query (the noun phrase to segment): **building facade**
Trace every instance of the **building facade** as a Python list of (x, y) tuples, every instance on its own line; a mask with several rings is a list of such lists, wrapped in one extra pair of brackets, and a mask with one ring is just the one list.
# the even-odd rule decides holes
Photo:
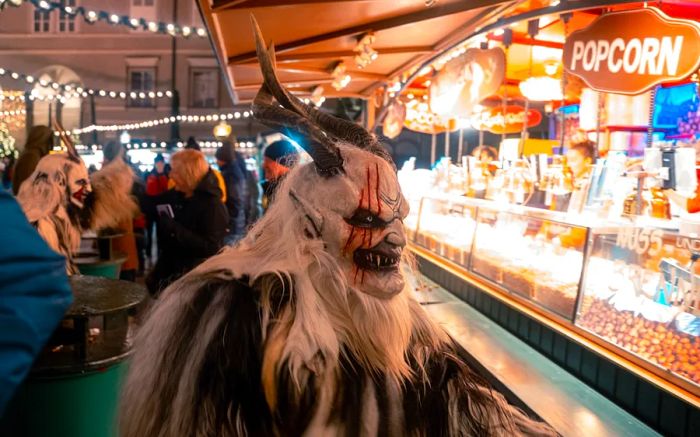
[[(0, 12), (0, 69), (31, 75), (35, 80), (34, 84), (14, 79), (8, 74), (0, 76), (0, 85), (6, 98), (0, 102), (0, 121), (8, 123), (19, 149), (23, 147), (27, 124), (48, 124), (51, 117), (59, 116), (65, 128), (70, 129), (92, 125), (121, 125), (163, 118), (173, 115), (173, 97), (135, 98), (128, 97), (133, 92), (147, 96), (158, 91), (174, 91), (179, 98), (178, 113), (185, 115), (198, 115), (243, 112), (249, 107), (233, 106), (209, 39), (194, 35), (186, 38), (134, 29), (123, 25), (112, 25), (103, 21), (90, 24), (61, 10), (45, 11), (28, 2), (19, 7), (7, 7)], [(204, 27), (195, 0), (124, 0), (107, 2), (95, 0), (64, 0), (62, 5), (74, 8), (81, 7), (99, 12), (103, 10), (112, 14), (199, 28)], [(56, 91), (37, 84), (40, 79), (93, 89), (127, 93), (127, 99), (110, 98), (109, 94), (69, 98), (63, 103), (39, 99)], [(139, 140), (158, 143), (175, 140), (178, 135), (169, 124), (128, 131), (132, 141)], [(201, 141), (214, 140), (213, 129), (216, 122), (182, 123), (179, 127), (179, 139), (185, 141), (190, 135)], [(83, 144), (102, 143), (112, 140), (119, 141), (123, 130), (81, 135)], [(230, 121), (234, 134), (242, 135), (250, 126), (250, 120), (242, 116)], [(18, 97), (32, 90), (37, 98), (30, 101)], [(27, 114), (7, 112), (25, 109)], [(17, 96), (16, 102), (6, 97)]]

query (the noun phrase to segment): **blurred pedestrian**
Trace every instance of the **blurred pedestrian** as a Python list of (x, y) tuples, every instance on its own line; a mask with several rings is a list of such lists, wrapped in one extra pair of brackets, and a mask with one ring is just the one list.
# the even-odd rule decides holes
[(245, 234), (246, 225), (245, 208), (246, 210), (247, 195), (245, 167), (242, 168), (238, 159), (234, 152), (233, 146), (229, 141), (224, 141), (221, 147), (216, 150), (215, 155), (218, 165), (224, 180), (227, 193), (227, 199), (225, 203), (228, 212), (229, 220), (228, 227), (229, 231), (226, 237), (226, 244), (231, 244), (238, 240)]
[(146, 206), (145, 210), (146, 218), (146, 256), (150, 259), (153, 254), (154, 229), (157, 225), (157, 217), (155, 205), (155, 198), (168, 190), (168, 185), (169, 177), (166, 165), (165, 160), (162, 154), (158, 153), (154, 159), (154, 167), (146, 176)]
[(12, 190), (15, 195), (19, 192), (20, 186), (33, 172), (41, 158), (49, 154), (53, 144), (53, 132), (49, 127), (40, 125), (32, 127), (29, 133), (25, 146), (16, 163), (14, 168), (12, 182)]
[(289, 140), (279, 140), (269, 145), (264, 151), (263, 170), (265, 179), (262, 183), (263, 194), (262, 195), (262, 204), (263, 210), (267, 210), (274, 196), (275, 191), (285, 176), (290, 170), (299, 160), (299, 154), (297, 149)]
[[(114, 230), (121, 235), (112, 240), (113, 250), (126, 254), (127, 258), (121, 267), (120, 276), (121, 280), (135, 281), (137, 272), (140, 270), (139, 260), (133, 223), (135, 218), (141, 214), (140, 213), (119, 223)], [(103, 153), (104, 157), (103, 166), (117, 160), (127, 161), (126, 156), (126, 150), (122, 144), (111, 141), (104, 146)], [(132, 186), (132, 196), (134, 193), (134, 186), (139, 185), (135, 182)]]
[(175, 182), (175, 188), (160, 196), (156, 199), (156, 209), (159, 213), (158, 233), (160, 253), (156, 265), (145, 281), (149, 291), (156, 296), (169, 284), (217, 252), (223, 246), (228, 224), (228, 216), (225, 205), (220, 201), (221, 193), (215, 176), (209, 167), (203, 154), (195, 150), (183, 150), (173, 155), (171, 159), (172, 170), (170, 175)]
[[(222, 193), (221, 202), (226, 203), (228, 194), (226, 188), (225, 181), (220, 171), (213, 168), (212, 170), (217, 179), (218, 183)], [(193, 136), (189, 136), (187, 140), (185, 147), (185, 149), (189, 149), (193, 150), (202, 151), (199, 145)], [(172, 180), (171, 182), (170, 188), (172, 188)]]

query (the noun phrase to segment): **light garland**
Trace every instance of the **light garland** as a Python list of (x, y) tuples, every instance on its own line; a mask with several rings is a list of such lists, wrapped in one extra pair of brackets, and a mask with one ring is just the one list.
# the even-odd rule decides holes
[(152, 21), (141, 18), (136, 18), (125, 15), (121, 15), (102, 10), (90, 10), (83, 7), (78, 7), (66, 6), (59, 2), (51, 2), (43, 0), (0, 0), (0, 10), (7, 5), (18, 7), (25, 3), (30, 3), (36, 8), (46, 12), (60, 11), (71, 17), (81, 17), (87, 24), (94, 24), (101, 21), (111, 25), (125, 26), (134, 29), (141, 29), (155, 33), (166, 34), (176, 37), (183, 37), (188, 38), (192, 36), (203, 38), (208, 36), (206, 29), (189, 26), (181, 26), (173, 23), (157, 22)]
[(9, 96), (10, 97), (0, 96), (0, 100), (7, 98), (10, 100), (17, 98), (33, 100), (58, 100), (64, 103), (68, 99), (76, 97), (80, 97), (87, 98), (88, 96), (103, 97), (108, 97), (114, 99), (124, 99), (128, 98), (135, 99), (171, 98), (173, 94), (171, 90), (161, 91), (140, 92), (132, 91), (128, 92), (124, 91), (119, 92), (111, 90), (85, 88), (78, 86), (67, 84), (61, 84), (53, 81), (39, 80), (30, 75), (13, 71), (12, 70), (0, 67), (0, 76), (6, 76), (19, 81), (23, 81), (29, 85), (39, 84), (40, 86), (56, 90), (60, 94), (54, 94), (46, 96), (40, 96), (34, 88), (28, 97), (24, 96), (17, 97)]
[[(84, 133), (97, 132), (128, 131), (135, 130), (170, 124), (177, 122), (190, 123), (197, 123), (218, 122), (222, 120), (240, 119), (242, 117), (247, 118), (253, 115), (248, 111), (242, 112), (202, 115), (181, 115), (165, 117), (136, 123), (132, 123), (117, 125), (93, 125), (62, 132), (65, 134), (79, 135)], [(56, 131), (53, 135), (60, 136), (61, 132)]]
[(22, 109), (18, 109), (20, 110), (15, 110), (1, 111), (0, 113), (0, 117), (9, 117), (19, 115), (26, 115), (26, 110)]
[[(165, 149), (169, 143), (165, 141), (149, 141), (145, 140), (140, 142), (131, 142), (124, 145), (128, 150), (154, 150)], [(76, 144), (75, 148), (79, 152), (86, 152), (103, 150), (102, 144)], [(199, 141), (200, 147), (203, 149), (215, 149), (223, 147), (223, 141)], [(236, 148), (245, 149), (251, 149), (255, 147), (255, 143), (251, 141), (234, 142)], [(58, 152), (65, 151), (65, 147), (61, 146), (56, 146), (52, 149)], [(185, 143), (179, 140), (176, 144), (176, 148), (185, 148)]]

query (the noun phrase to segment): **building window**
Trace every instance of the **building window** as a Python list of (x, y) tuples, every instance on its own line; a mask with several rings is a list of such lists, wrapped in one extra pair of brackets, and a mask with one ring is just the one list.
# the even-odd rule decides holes
[(50, 31), (50, 20), (51, 16), (49, 11), (43, 11), (38, 8), (34, 9), (34, 32), (41, 33), (45, 33)]
[(130, 15), (134, 17), (141, 17), (149, 21), (157, 21), (156, 12), (156, 0), (131, 0), (130, 9)]
[[(148, 94), (148, 92), (155, 91), (155, 86), (156, 68), (129, 68), (128, 73), (129, 87), (129, 91)], [(128, 102), (128, 106), (135, 107), (154, 107), (155, 103), (154, 99), (146, 97), (133, 99), (129, 98)]]
[[(59, 19), (58, 17), (59, 22), (58, 24), (59, 32), (75, 32), (76, 28), (75, 15), (71, 15), (66, 13), (63, 9), (61, 9)], [(62, 2), (63, 6), (67, 6), (76, 7), (76, 0), (65, 0)]]
[(219, 106), (219, 71), (215, 68), (192, 68), (190, 75), (190, 106), (196, 108), (215, 108)]

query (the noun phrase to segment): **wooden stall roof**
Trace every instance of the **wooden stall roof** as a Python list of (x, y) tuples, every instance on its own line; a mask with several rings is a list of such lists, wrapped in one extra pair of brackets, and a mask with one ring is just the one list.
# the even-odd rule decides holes
[[(465, 37), (484, 24), (526, 2), (517, 0), (508, 1), (498, 0), (337, 0), (333, 1), (311, 0), (199, 0), (199, 4), (221, 64), (224, 68), (227, 85), (237, 103), (251, 102), (262, 81), (255, 55), (250, 15), (254, 14), (267, 41), (275, 43), (280, 80), (301, 97), (308, 97), (316, 86), (324, 86), (324, 97), (367, 97), (379, 86)], [(359, 38), (372, 31), (377, 39), (372, 46), (378, 53), (378, 58), (364, 69), (359, 69), (354, 62), (354, 50)], [(352, 81), (340, 91), (333, 89), (331, 70), (340, 61), (344, 61)]]

